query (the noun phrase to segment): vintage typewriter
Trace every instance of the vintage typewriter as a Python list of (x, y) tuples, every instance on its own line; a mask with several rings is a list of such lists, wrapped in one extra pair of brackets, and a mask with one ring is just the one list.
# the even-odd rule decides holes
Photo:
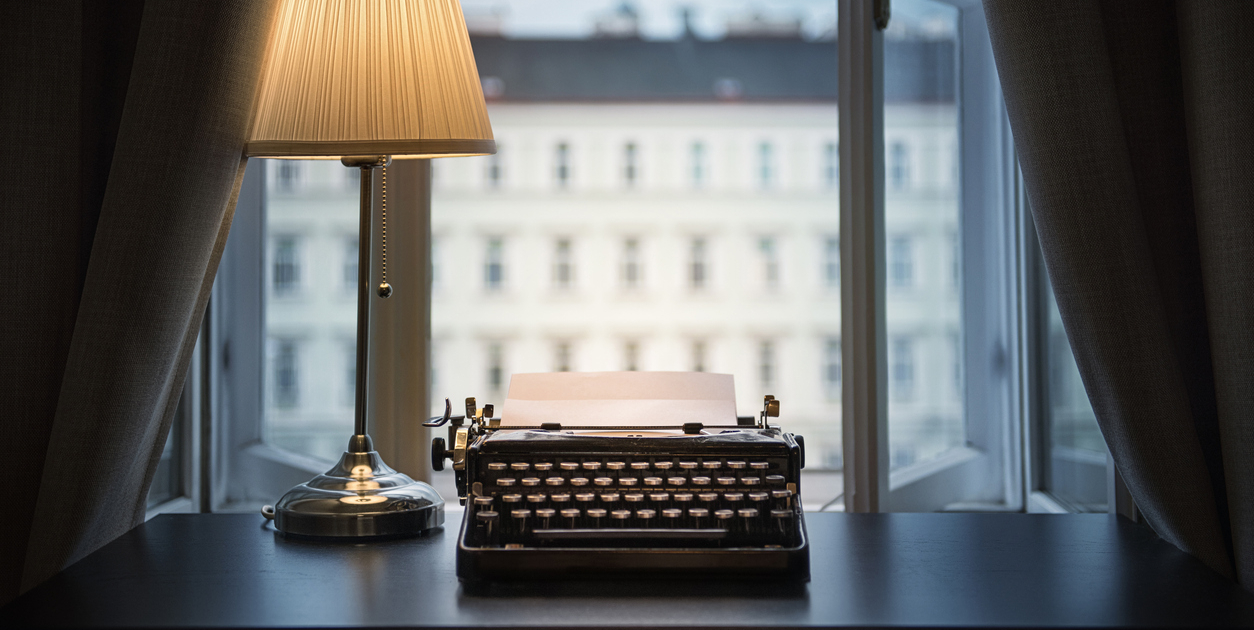
[(438, 471), (451, 459), (461, 503), (466, 506), (457, 551), (457, 572), (462, 580), (650, 574), (672, 576), (703, 574), (711, 576), (769, 575), (800, 580), (809, 579), (808, 549), (802, 510), (798, 496), (804, 457), (804, 440), (769, 422), (779, 415), (779, 401), (768, 395), (758, 417), (735, 417), (733, 398), (729, 422), (719, 425), (691, 421), (672, 426), (578, 425), (550, 422), (504, 426), (491, 404), (479, 410), (474, 398), (466, 399), (465, 415), (454, 415), (447, 399), (445, 414), (428, 422), (428, 426), (447, 425), (448, 437), (433, 440), (432, 463)]

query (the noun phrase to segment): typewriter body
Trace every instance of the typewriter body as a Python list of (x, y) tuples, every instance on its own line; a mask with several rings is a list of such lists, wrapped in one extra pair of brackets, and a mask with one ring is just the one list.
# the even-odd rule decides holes
[(733, 425), (713, 426), (691, 423), (673, 427), (567, 426), (547, 422), (533, 427), (502, 427), (490, 404), (478, 410), (474, 399), (467, 399), (465, 416), (453, 416), (447, 400), (445, 416), (432, 419), (428, 426), (448, 425), (448, 440), (434, 440), (432, 462), (438, 470), (451, 459), (460, 499), (466, 510), (458, 540), (457, 571), (462, 580), (621, 576), (627, 573), (674, 577), (697, 574), (714, 577), (771, 575), (794, 580), (809, 580), (808, 546), (798, 492), (804, 457), (804, 441), (768, 422), (779, 414), (779, 401), (767, 396), (760, 417), (738, 417)]

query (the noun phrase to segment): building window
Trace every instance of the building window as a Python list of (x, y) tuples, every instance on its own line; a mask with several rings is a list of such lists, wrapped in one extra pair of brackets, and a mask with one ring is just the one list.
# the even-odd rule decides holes
[(626, 341), (623, 346), (623, 363), (625, 371), (637, 371), (639, 368), (639, 342), (634, 341)]
[(773, 146), (768, 142), (761, 142), (758, 147), (758, 176), (760, 189), (769, 189), (772, 185), (772, 181), (774, 176), (773, 165)]
[(689, 280), (690, 288), (697, 291), (703, 290), (707, 287), (708, 276), (707, 243), (705, 237), (696, 237), (691, 239), (690, 245), (689, 270)]
[(774, 387), (776, 375), (776, 367), (775, 346), (773, 341), (767, 340), (759, 341), (758, 354), (758, 369), (760, 386), (764, 390), (769, 390)]
[(354, 192), (356, 192), (360, 190), (361, 173), (359, 168), (344, 168), (343, 170), (345, 174), (344, 181), (345, 189)]
[(500, 392), (504, 385), (504, 356), (503, 344), (500, 342), (490, 342), (487, 346), (487, 371), (486, 378), (489, 390), (493, 392)]
[(642, 281), (642, 268), (640, 246), (639, 240), (633, 237), (624, 239), (622, 255), (621, 279), (623, 287), (630, 290), (638, 288)]
[(358, 284), (359, 242), (356, 236), (345, 238), (344, 245), (344, 257), (341, 267), (342, 283), (345, 288), (351, 290), (355, 290)]
[(501, 187), (503, 176), (501, 158), (501, 147), (498, 143), (496, 153), (489, 155), (486, 170), (486, 179), (489, 189), (496, 190)]
[(906, 190), (910, 185), (909, 149), (905, 143), (899, 141), (891, 144), (890, 155), (889, 178), (891, 183), (891, 187), (896, 190)]
[(771, 291), (778, 289), (780, 281), (778, 250), (775, 237), (769, 236), (763, 236), (758, 239), (758, 249), (761, 256), (763, 285), (766, 290)]
[(839, 290), (840, 286), (840, 243), (838, 235), (829, 235), (823, 238), (823, 261), (822, 274), (824, 286), (828, 289)]
[(914, 399), (915, 369), (914, 342), (910, 337), (895, 337), (891, 342), (890, 368), (891, 372), (890, 385), (890, 392), (895, 400), (908, 401)]
[(572, 350), (571, 343), (567, 341), (557, 341), (554, 347), (554, 367), (553, 371), (560, 372), (567, 372), (572, 370)]
[(552, 275), (554, 288), (561, 290), (569, 290), (574, 284), (574, 268), (571, 239), (567, 238), (560, 238), (555, 241), (554, 247)]
[(691, 168), (692, 184), (693, 188), (699, 189), (705, 186), (707, 175), (705, 144), (699, 141), (691, 144)]
[(287, 295), (293, 293), (299, 288), (301, 275), (299, 242), (296, 236), (283, 236), (275, 238), (272, 285), (274, 294), (278, 296)]
[(840, 339), (836, 337), (830, 337), (824, 341), (823, 364), (823, 369), (822, 373), (825, 392), (828, 400), (837, 400), (841, 399), (842, 377), (842, 351)]
[(691, 370), (695, 372), (705, 372), (707, 368), (707, 343), (702, 340), (694, 340), (691, 345)]
[(504, 264), (504, 239), (499, 237), (493, 237), (488, 239), (487, 243), (484, 268), (485, 278), (485, 288), (490, 291), (500, 290), (503, 286), (505, 273)]
[(833, 142), (829, 142), (824, 145), (823, 164), (823, 180), (825, 188), (829, 190), (834, 190), (838, 189), (839, 183), (839, 155), (838, 144)]
[(623, 176), (626, 187), (631, 188), (636, 185), (638, 176), (638, 152), (636, 143), (628, 143), (624, 146), (623, 155)]
[(275, 406), (280, 409), (292, 409), (299, 406), (300, 400), (298, 353), (297, 343), (293, 340), (280, 340), (276, 342), (276, 347), (273, 370)]
[(898, 288), (907, 288), (912, 286), (914, 278), (913, 269), (913, 253), (912, 240), (910, 236), (903, 235), (892, 237), (889, 244), (889, 273), (892, 286)]
[(570, 148), (568, 144), (564, 142), (557, 144), (555, 152), (555, 172), (556, 182), (559, 188), (567, 188), (570, 182), (571, 176), (570, 153)]
[(292, 192), (295, 188), (300, 176), (300, 165), (294, 161), (288, 160), (277, 160), (277, 186), (280, 191), (287, 192)]

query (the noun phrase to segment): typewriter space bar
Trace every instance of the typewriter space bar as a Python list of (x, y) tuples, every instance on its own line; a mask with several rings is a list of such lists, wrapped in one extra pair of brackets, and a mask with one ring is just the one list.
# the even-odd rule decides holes
[(598, 528), (594, 529), (535, 529), (532, 534), (539, 539), (556, 540), (593, 539), (700, 539), (708, 540), (725, 538), (728, 531), (721, 529), (675, 529), (653, 528), (646, 529), (640, 528)]

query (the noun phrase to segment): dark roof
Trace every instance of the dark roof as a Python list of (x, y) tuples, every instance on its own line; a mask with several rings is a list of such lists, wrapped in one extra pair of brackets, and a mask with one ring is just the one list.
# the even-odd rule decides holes
[[(835, 42), (774, 38), (742, 38), (706, 41), (689, 37), (666, 41), (649, 41), (636, 38), (568, 39), (511, 39), (495, 36), (471, 36), (480, 77), (495, 77), (487, 87), (502, 88), (499, 95), (486, 94), (490, 100), (510, 102), (578, 101), (603, 102), (636, 101), (835, 101), (837, 94), (837, 48)], [(954, 102), (956, 71), (953, 41), (885, 40), (885, 97), (888, 102)]]

